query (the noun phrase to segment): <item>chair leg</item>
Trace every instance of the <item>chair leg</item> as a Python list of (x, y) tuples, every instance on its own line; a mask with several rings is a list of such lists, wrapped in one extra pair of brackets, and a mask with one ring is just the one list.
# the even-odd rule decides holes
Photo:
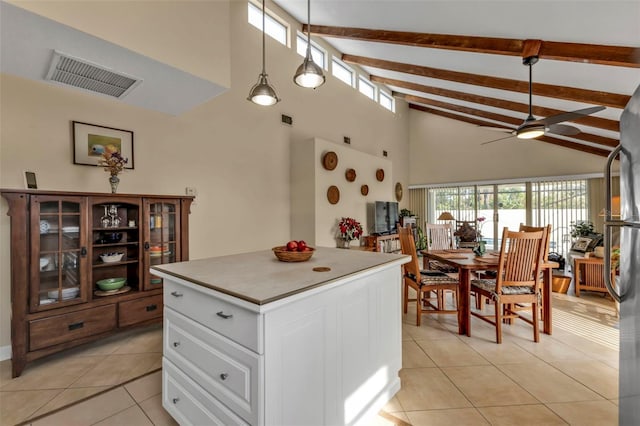
[(424, 296), (423, 292), (421, 290), (417, 290), (416, 301), (416, 316), (417, 314), (416, 322), (416, 326), (420, 326), (421, 324), (422, 308), (422, 299)]
[(497, 299), (494, 304), (495, 306), (495, 310), (494, 308), (495, 314), (496, 336), (496, 340), (498, 344), (502, 344), (502, 312), (503, 306)]
[(539, 341), (539, 313), (540, 311), (537, 302), (532, 303), (533, 328), (534, 338), (534, 342), (538, 343)]
[(403, 302), (404, 308), (404, 313), (406, 314), (408, 311), (408, 306), (409, 290), (409, 286), (406, 284), (404, 284), (404, 298)]

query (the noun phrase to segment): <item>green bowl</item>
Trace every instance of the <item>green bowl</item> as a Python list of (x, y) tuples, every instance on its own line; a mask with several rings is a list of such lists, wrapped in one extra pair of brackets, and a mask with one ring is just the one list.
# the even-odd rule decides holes
[(123, 287), (126, 282), (126, 278), (109, 278), (107, 279), (100, 280), (96, 283), (100, 289), (100, 290), (105, 291), (110, 291), (119, 289)]

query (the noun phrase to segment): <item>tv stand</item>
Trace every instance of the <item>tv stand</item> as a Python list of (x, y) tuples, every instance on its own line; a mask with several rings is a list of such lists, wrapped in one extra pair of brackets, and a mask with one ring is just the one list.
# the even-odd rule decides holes
[(401, 250), (399, 238), (399, 235), (394, 233), (395, 234), (377, 235), (363, 236), (365, 246), (372, 251), (390, 253), (399, 253)]

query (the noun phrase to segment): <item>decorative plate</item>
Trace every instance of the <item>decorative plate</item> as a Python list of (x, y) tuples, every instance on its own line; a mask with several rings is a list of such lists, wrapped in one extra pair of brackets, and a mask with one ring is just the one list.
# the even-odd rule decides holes
[(368, 184), (367, 186), (366, 184), (361, 186), (361, 194), (364, 196), (368, 195), (369, 189)]
[(395, 193), (396, 199), (398, 202), (402, 200), (403, 194), (403, 188), (401, 183), (399, 182), (397, 182), (395, 186)]
[(376, 174), (376, 179), (380, 182), (382, 182), (384, 180), (385, 174), (383, 169), (377, 169)]
[(332, 204), (336, 204), (339, 202), (340, 196), (340, 192), (338, 188), (337, 187), (332, 185), (328, 188), (327, 193), (327, 198), (331, 205)]
[(347, 169), (345, 173), (345, 177), (347, 181), (351, 182), (355, 181), (356, 177), (356, 172), (354, 169), (350, 168), (348, 169)]
[(328, 151), (330, 152), (325, 153), (323, 157), (322, 162), (323, 165), (326, 170), (334, 170), (336, 167), (338, 163), (338, 157), (336, 153), (332, 151)]

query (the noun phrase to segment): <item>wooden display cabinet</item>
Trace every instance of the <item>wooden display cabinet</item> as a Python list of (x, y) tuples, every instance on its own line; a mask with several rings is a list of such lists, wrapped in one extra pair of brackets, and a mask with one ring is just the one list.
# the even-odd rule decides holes
[(364, 246), (369, 250), (378, 252), (393, 253), (399, 253), (401, 250), (399, 236), (398, 234), (389, 234), (387, 235), (378, 235), (364, 236)]
[[(193, 197), (122, 194), (112, 194), (2, 189), (1, 194), (8, 201), (11, 224), (12, 377), (18, 377), (29, 362), (74, 346), (99, 339), (131, 327), (161, 322), (163, 313), (162, 280), (149, 272), (149, 266), (188, 260), (188, 218)], [(100, 290), (95, 283), (105, 278), (126, 278), (125, 287), (108, 293)], [(122, 258), (109, 262), (103, 261), (101, 255), (122, 253)]]

